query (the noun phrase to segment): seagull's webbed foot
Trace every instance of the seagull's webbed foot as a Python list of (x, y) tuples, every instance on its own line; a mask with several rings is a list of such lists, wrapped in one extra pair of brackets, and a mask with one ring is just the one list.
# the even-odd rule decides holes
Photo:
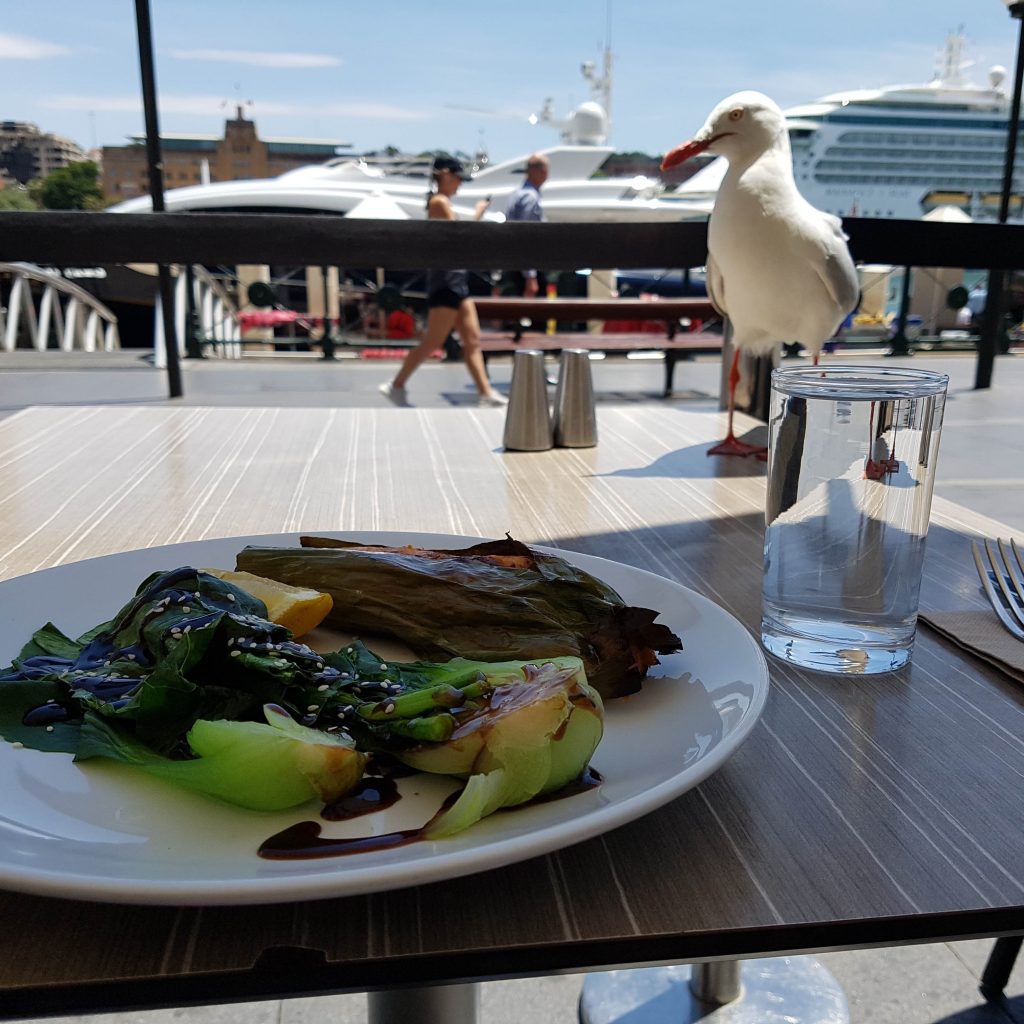
[(899, 468), (899, 461), (890, 457), (877, 461), (872, 459), (868, 459), (865, 464), (864, 475), (865, 479), (880, 481), (886, 476), (898, 472)]
[(743, 442), (730, 433), (724, 440), (708, 450), (707, 455), (727, 455), (744, 457), (754, 455), (759, 458), (768, 456), (766, 447)]

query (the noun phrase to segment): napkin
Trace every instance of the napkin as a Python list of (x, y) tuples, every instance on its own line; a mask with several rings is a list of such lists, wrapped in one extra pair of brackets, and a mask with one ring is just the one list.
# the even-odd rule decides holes
[(920, 613), (918, 619), (958, 645), (998, 668), (1017, 681), (1024, 683), (1024, 643), (1006, 630), (992, 610), (974, 610), (970, 611), (942, 612), (932, 611)]

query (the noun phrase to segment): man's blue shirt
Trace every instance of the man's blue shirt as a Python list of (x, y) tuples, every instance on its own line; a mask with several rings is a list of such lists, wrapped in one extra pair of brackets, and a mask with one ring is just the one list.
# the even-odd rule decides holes
[(520, 188), (510, 196), (506, 206), (505, 214), (508, 221), (544, 221), (539, 188), (528, 181), (524, 181)]

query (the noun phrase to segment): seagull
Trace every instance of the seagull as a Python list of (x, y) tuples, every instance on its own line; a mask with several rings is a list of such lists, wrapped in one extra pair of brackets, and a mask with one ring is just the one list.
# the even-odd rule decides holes
[(732, 323), (735, 352), (729, 378), (728, 433), (725, 440), (709, 450), (708, 454), (763, 455), (766, 449), (737, 440), (732, 429), (741, 350), (757, 356), (773, 351), (781, 342), (799, 342), (811, 353), (816, 366), (823, 343), (833, 336), (847, 314), (859, 304), (859, 284), (839, 218), (816, 209), (802, 197), (796, 186), (787, 127), (782, 110), (766, 94), (743, 90), (718, 103), (697, 135), (668, 152), (660, 165), (663, 171), (705, 151), (726, 157), (730, 164), (716, 197), (708, 228), (707, 290), (713, 306)]

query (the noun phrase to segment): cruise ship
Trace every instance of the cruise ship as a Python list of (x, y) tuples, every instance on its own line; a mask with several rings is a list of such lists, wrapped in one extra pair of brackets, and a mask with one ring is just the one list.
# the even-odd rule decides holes
[[(998, 65), (989, 71), (987, 86), (974, 85), (965, 77), (965, 38), (959, 31), (948, 36), (934, 79), (923, 85), (896, 85), (875, 89), (840, 92), (786, 111), (797, 185), (811, 205), (840, 216), (918, 219), (940, 206), (955, 206), (977, 221), (997, 220), (1002, 189), (1010, 104), (1004, 85), (1006, 70)], [(678, 187), (672, 196), (685, 204), (706, 200), (715, 194), (728, 164), (720, 157)], [(1021, 220), (1024, 185), (1024, 153), (1020, 152), (1024, 137), (1019, 144), (1009, 215), (1011, 220)]]

